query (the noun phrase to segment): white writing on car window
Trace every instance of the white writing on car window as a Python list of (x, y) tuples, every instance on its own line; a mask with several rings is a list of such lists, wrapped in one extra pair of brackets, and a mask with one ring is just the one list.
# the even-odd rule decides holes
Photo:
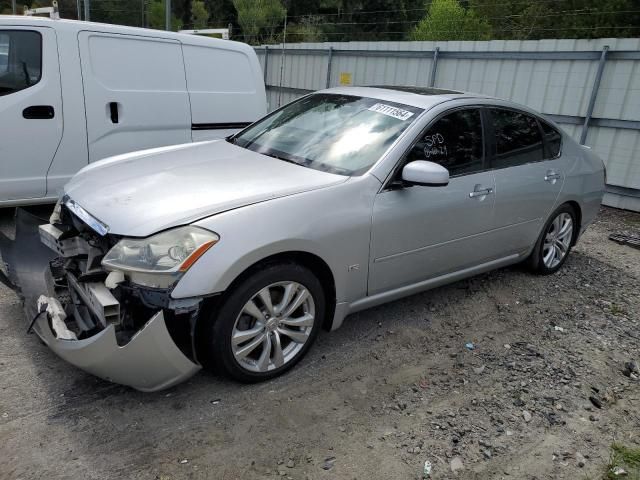
[(427, 159), (436, 156), (446, 156), (448, 152), (444, 137), (440, 133), (436, 133), (427, 135), (424, 139), (425, 143), (423, 150), (424, 154)]

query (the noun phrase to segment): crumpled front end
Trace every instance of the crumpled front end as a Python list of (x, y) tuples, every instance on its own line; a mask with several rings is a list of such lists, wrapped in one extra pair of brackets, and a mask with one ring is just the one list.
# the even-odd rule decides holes
[(26, 316), (33, 329), (55, 353), (73, 365), (104, 379), (143, 391), (161, 390), (186, 380), (201, 368), (196, 358), (193, 334), (203, 299), (172, 300), (168, 290), (144, 288), (126, 281), (124, 276), (108, 272), (101, 267), (102, 258), (118, 239), (98, 234), (70, 211), (63, 206), (54, 215), (54, 223), (48, 223), (20, 209), (16, 213), (16, 233), (14, 242), (0, 233), (0, 250), (7, 269), (7, 280), (23, 296)]

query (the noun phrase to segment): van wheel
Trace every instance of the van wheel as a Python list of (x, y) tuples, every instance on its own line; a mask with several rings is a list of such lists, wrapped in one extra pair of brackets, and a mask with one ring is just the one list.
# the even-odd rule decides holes
[(292, 368), (307, 352), (317, 336), (325, 314), (325, 297), (323, 289), (317, 277), (305, 267), (292, 263), (279, 263), (270, 265), (245, 278), (226, 295), (221, 304), (212, 315), (206, 328), (204, 344), (201, 350), (204, 355), (203, 364), (210, 369), (220, 370), (227, 375), (242, 382), (257, 382), (275, 377)]
[(555, 272), (560, 269), (566, 260), (572, 248), (576, 225), (576, 217), (573, 208), (569, 205), (565, 204), (556, 209), (546, 223), (537, 241), (534, 249), (528, 260), (529, 267), (535, 272), (541, 274), (550, 274)]

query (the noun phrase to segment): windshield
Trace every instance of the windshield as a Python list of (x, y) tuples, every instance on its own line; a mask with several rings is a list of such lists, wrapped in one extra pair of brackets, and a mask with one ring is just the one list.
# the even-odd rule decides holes
[(290, 104), (246, 129), (228, 140), (242, 147), (286, 161), (312, 168), (342, 175), (360, 175), (370, 168), (407, 127), (412, 123), (423, 109), (378, 99), (336, 94), (313, 94)]

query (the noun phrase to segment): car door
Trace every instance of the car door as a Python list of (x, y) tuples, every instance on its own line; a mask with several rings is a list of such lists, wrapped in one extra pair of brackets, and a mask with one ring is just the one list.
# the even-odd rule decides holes
[(191, 142), (191, 113), (187, 89), (181, 44), (175, 40), (151, 37), (83, 31), (78, 34), (87, 121), (89, 160), (91, 162), (110, 156), (148, 148)]
[[(485, 168), (482, 115), (479, 108), (463, 108), (447, 112), (434, 121), (416, 140), (415, 144), (398, 166), (395, 176), (375, 198), (373, 209), (369, 285), (369, 295), (405, 286), (475, 265), (495, 256), (495, 252), (485, 233), (490, 230), (493, 223), (494, 193), (495, 187), (493, 174)], [(451, 177), (448, 185), (436, 187), (426, 186), (403, 186), (400, 179), (402, 165), (415, 160), (427, 160), (441, 164), (448, 169)]]
[(489, 108), (488, 112), (490, 119), (492, 151), (490, 163), (495, 175), (496, 184), (495, 227), (502, 232), (502, 242), (510, 254), (527, 250), (534, 244), (543, 225), (555, 204), (562, 187), (565, 173), (563, 169), (559, 150), (560, 134), (547, 123), (544, 142), (540, 123), (536, 117), (520, 111), (502, 108)]
[(43, 197), (46, 193), (46, 174), (62, 138), (63, 120), (61, 88), (56, 35), (54, 29), (35, 27), (0, 28), (0, 53), (4, 58), (0, 64), (0, 201)]

